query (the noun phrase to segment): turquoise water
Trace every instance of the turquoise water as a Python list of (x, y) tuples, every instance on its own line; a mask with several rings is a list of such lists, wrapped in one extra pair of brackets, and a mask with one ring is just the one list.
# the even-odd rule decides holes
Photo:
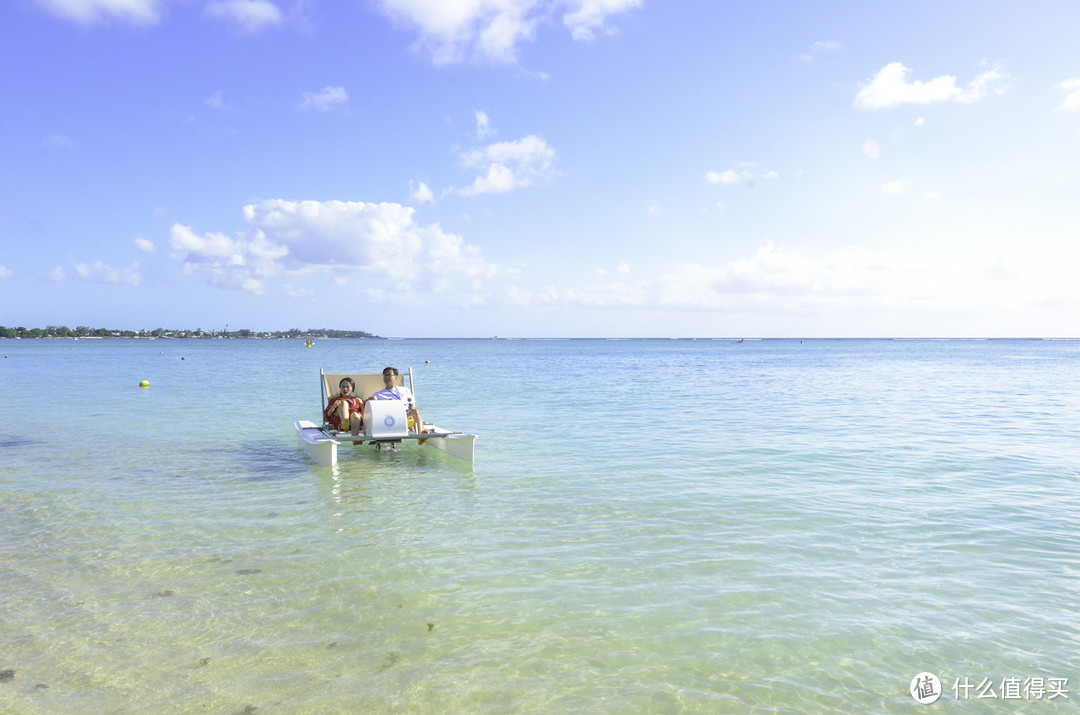
[[(11, 712), (510, 713), (914, 712), (952, 706), (977, 712), (1072, 711), (1080, 697), (1080, 341), (426, 341), (268, 341), (0, 340), (0, 673), (0, 712)], [(382, 454), (346, 449), (337, 469), (317, 467), (300, 452), (291, 422), (319, 415), (318, 371), (378, 370), (386, 364), (415, 368), (418, 403), (427, 420), (479, 434), (473, 467), (424, 449)], [(1005, 679), (1068, 679), (1068, 698), (1032, 690), (1006, 699)], [(945, 691), (937, 705), (918, 705), (909, 693), (910, 680), (924, 670), (938, 675)], [(996, 699), (958, 690), (953, 685), (991, 682)]]

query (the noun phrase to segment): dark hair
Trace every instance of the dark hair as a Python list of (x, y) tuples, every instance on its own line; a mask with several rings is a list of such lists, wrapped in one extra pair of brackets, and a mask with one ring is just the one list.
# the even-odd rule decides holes
[(352, 390), (355, 392), (356, 388), (356, 384), (354, 380), (350, 377), (347, 376), (342, 378), (339, 382), (339, 389), (342, 384), (348, 382), (352, 386)]
[(395, 375), (395, 376), (399, 375), (399, 371), (396, 368), (387, 366), (389, 367), (384, 368), (382, 372), (384, 376), (391, 374)]

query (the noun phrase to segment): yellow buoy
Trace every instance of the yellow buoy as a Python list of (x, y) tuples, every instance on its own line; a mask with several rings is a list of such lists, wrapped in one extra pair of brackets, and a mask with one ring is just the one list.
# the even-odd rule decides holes
[(146, 380), (142, 380), (139, 384), (140, 387), (149, 387), (149, 382)]

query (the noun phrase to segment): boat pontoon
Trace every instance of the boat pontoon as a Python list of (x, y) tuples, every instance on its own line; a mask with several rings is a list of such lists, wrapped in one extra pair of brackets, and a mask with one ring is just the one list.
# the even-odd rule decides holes
[[(328, 423), (316, 424), (307, 420), (299, 420), (295, 424), (301, 446), (318, 463), (325, 466), (336, 466), (338, 457), (338, 447), (343, 444), (372, 445), (378, 450), (395, 450), (403, 443), (414, 442), (471, 462), (476, 435), (446, 430), (426, 422), (422, 426), (422, 431), (409, 431), (405, 403), (399, 400), (372, 400), (371, 395), (384, 388), (382, 374), (327, 373), (320, 369), (322, 405), (325, 410), (329, 397), (337, 394), (340, 381), (346, 377), (352, 378), (356, 384), (355, 395), (364, 399), (364, 430), (358, 435), (337, 431)], [(400, 376), (412, 392), (416, 394), (411, 368)]]

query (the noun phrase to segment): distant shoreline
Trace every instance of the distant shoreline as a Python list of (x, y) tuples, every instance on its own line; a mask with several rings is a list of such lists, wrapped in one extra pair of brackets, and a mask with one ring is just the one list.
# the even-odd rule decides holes
[(108, 329), (99, 328), (95, 329), (82, 326), (72, 329), (65, 326), (49, 326), (45, 328), (8, 328), (0, 325), (0, 338), (36, 338), (89, 339), (118, 338), (143, 339), (278, 339), (288, 338), (311, 339), (347, 338), (384, 339), (379, 336), (362, 331), (327, 329), (291, 329), (287, 331), (256, 331), (245, 329), (230, 331), (179, 330), (158, 328), (150, 331), (144, 330), (137, 331)]
[(467, 336), (447, 337), (415, 336), (409, 337), (372, 335), (363, 331), (330, 330), (284, 331), (257, 331), (243, 330), (226, 332), (157, 330), (151, 331), (111, 331), (83, 333), (72, 330), (66, 334), (50, 333), (46, 329), (6, 328), (0, 325), (0, 339), (65, 339), (69, 340), (110, 339), (185, 339), (189, 340), (232, 339), (295, 339), (308, 340), (367, 339), (389, 341), (414, 340), (465, 340), (510, 342), (581, 341), (633, 342), (640, 341), (689, 341), (742, 343), (779, 342), (875, 341), (888, 342), (972, 342), (1015, 341), (1080, 342), (1080, 336), (1065, 336), (925, 337), (901, 337), (889, 336), (855, 337), (849, 336), (835, 337), (678, 337), (662, 336), (640, 337), (488, 337)]

